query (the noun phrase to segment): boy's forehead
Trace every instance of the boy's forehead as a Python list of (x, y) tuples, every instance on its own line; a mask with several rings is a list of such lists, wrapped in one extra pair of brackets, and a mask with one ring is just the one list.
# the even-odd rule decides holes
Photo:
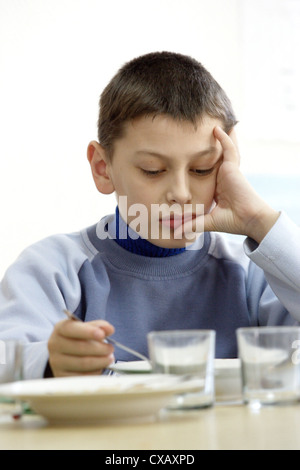
[(155, 151), (156, 148), (165, 147), (176, 147), (177, 145), (189, 147), (194, 151), (199, 151), (209, 148), (218, 150), (219, 146), (219, 142), (215, 138), (213, 133), (214, 128), (218, 125), (222, 125), (221, 121), (207, 116), (201, 119), (199, 118), (195, 124), (189, 121), (176, 120), (168, 116), (161, 115), (155, 116), (143, 116), (130, 121), (125, 124), (122, 139), (124, 144), (126, 140), (128, 145), (133, 145), (138, 151), (147, 150), (147, 149)]
[(138, 132), (144, 129), (147, 131), (161, 132), (168, 133), (178, 132), (183, 133), (196, 133), (202, 130), (205, 130), (210, 128), (213, 129), (216, 125), (220, 125), (220, 120), (215, 119), (208, 116), (200, 117), (193, 122), (188, 120), (177, 120), (172, 117), (162, 114), (157, 115), (152, 115), (148, 116), (146, 115), (139, 117), (133, 119), (124, 124), (126, 128), (132, 130), (133, 132), (138, 131)]
[(157, 115), (155, 116), (144, 116), (136, 118), (126, 122), (124, 125), (124, 136), (127, 136), (136, 134), (141, 135), (141, 134), (152, 135), (171, 135), (173, 134), (183, 136), (185, 135), (190, 136), (192, 135), (205, 137), (211, 135), (215, 127), (221, 125), (222, 127), (222, 122), (218, 119), (207, 116), (197, 119), (195, 123), (190, 121), (176, 120), (171, 117), (164, 115)]

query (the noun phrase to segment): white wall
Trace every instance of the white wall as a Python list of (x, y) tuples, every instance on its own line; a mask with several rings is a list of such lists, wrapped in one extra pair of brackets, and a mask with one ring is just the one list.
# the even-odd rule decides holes
[[(254, 0), (0, 0), (0, 199), (1, 209), (0, 232), (0, 277), (23, 248), (37, 240), (54, 233), (74, 231), (94, 223), (103, 215), (114, 210), (115, 198), (98, 194), (94, 186), (86, 157), (86, 148), (89, 141), (95, 138), (99, 96), (103, 88), (121, 65), (135, 56), (157, 50), (171, 50), (191, 55), (203, 63), (220, 83), (230, 96), (238, 116), (247, 118), (246, 87), (244, 53), (248, 38), (243, 36), (245, 17), (245, 4)], [(241, 147), (245, 151), (244, 168), (251, 171), (257, 166), (249, 149), (259, 154), (260, 146), (241, 122)], [(299, 142), (284, 142), (284, 148), (293, 147), (289, 152), (292, 160), (299, 151)], [(274, 143), (265, 142), (269, 151)], [(256, 5), (258, 15), (260, 5)]]

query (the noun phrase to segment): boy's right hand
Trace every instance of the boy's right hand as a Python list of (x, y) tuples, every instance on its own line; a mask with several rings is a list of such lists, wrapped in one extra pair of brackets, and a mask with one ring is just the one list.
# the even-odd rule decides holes
[(82, 375), (99, 375), (108, 366), (114, 361), (113, 351), (114, 347), (110, 344), (104, 342), (106, 336), (109, 336), (114, 333), (114, 326), (103, 320), (98, 320), (90, 322), (77, 322), (67, 319), (56, 324), (48, 342), (49, 358), (49, 362), (52, 372), (55, 377)]

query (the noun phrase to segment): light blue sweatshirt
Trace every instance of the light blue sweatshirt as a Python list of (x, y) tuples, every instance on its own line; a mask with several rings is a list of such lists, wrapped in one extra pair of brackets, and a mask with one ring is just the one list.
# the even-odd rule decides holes
[[(236, 340), (236, 329), (243, 326), (264, 325), (298, 325), (300, 321), (300, 230), (283, 212), (274, 226), (259, 245), (247, 238), (244, 243), (233, 241), (218, 233), (205, 233), (191, 250), (165, 258), (153, 258), (132, 253), (121, 247), (112, 238), (99, 239), (97, 229), (103, 221), (78, 233), (51, 236), (27, 248), (7, 271), (1, 284), (0, 295), (0, 339), (18, 338), (26, 342), (25, 379), (42, 378), (48, 359), (47, 343), (56, 322), (66, 318), (62, 310), (67, 308), (85, 321), (105, 319), (115, 326), (114, 338), (147, 355), (147, 345), (146, 336), (149, 331), (171, 329), (214, 329), (216, 333), (216, 358), (236, 357), (237, 353)], [(103, 223), (108, 225), (108, 233), (113, 236), (115, 225), (115, 216), (108, 216)], [(134, 360), (135, 358), (116, 348), (115, 353), (116, 360)]]

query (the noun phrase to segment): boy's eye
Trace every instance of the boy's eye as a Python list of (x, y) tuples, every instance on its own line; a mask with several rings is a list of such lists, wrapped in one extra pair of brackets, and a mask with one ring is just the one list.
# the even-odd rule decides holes
[(208, 175), (212, 173), (214, 169), (214, 166), (213, 168), (207, 169), (196, 169), (190, 170), (197, 175), (203, 176)]
[(142, 169), (141, 167), (142, 172), (148, 176), (155, 176), (160, 174), (165, 170), (150, 170)]
[[(215, 167), (211, 167), (213, 168), (205, 169), (191, 169), (190, 171), (195, 174), (201, 176), (205, 176), (210, 174), (214, 171)], [(141, 170), (145, 175), (150, 176), (157, 176), (163, 173), (164, 173), (165, 170), (149, 170), (141, 168)]]

